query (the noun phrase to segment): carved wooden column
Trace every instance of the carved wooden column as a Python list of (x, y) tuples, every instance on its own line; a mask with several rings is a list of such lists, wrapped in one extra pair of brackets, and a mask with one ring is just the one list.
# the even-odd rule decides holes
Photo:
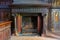
[(38, 34), (40, 31), (40, 16), (38, 16)]
[(21, 29), (22, 21), (22, 16), (21, 15), (17, 15), (17, 19), (16, 17), (17, 21), (17, 27), (18, 33), (21, 33)]

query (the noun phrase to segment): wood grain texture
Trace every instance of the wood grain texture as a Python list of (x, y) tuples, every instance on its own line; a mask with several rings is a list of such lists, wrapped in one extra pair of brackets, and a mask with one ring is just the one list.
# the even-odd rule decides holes
[(5, 27), (11, 23), (13, 21), (6, 21), (4, 22), (0, 22), (0, 28), (3, 27)]

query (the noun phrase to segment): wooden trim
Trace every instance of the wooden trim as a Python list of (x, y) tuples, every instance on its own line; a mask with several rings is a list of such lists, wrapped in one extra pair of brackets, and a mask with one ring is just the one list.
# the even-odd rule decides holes
[(0, 28), (5, 27), (13, 21), (4, 21), (6, 22), (1, 22), (0, 24)]

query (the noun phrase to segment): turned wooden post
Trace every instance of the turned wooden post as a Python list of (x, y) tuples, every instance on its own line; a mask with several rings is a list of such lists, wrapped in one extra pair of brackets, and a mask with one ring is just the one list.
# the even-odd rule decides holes
[(21, 34), (21, 30), (22, 20), (22, 16), (21, 15), (17, 15), (17, 19), (16, 17), (17, 21), (17, 26), (18, 30), (17, 28), (19, 34), (20, 32)]
[(40, 31), (40, 16), (38, 16), (38, 34)]

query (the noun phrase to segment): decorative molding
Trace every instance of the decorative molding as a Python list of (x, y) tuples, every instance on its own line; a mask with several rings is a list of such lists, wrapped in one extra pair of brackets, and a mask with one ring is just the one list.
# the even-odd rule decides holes
[(22, 12), (33, 13), (47, 13), (48, 11), (48, 9), (46, 8), (22, 8), (20, 9), (12, 9), (12, 12), (16, 12), (14, 13), (18, 12), (21, 13)]

